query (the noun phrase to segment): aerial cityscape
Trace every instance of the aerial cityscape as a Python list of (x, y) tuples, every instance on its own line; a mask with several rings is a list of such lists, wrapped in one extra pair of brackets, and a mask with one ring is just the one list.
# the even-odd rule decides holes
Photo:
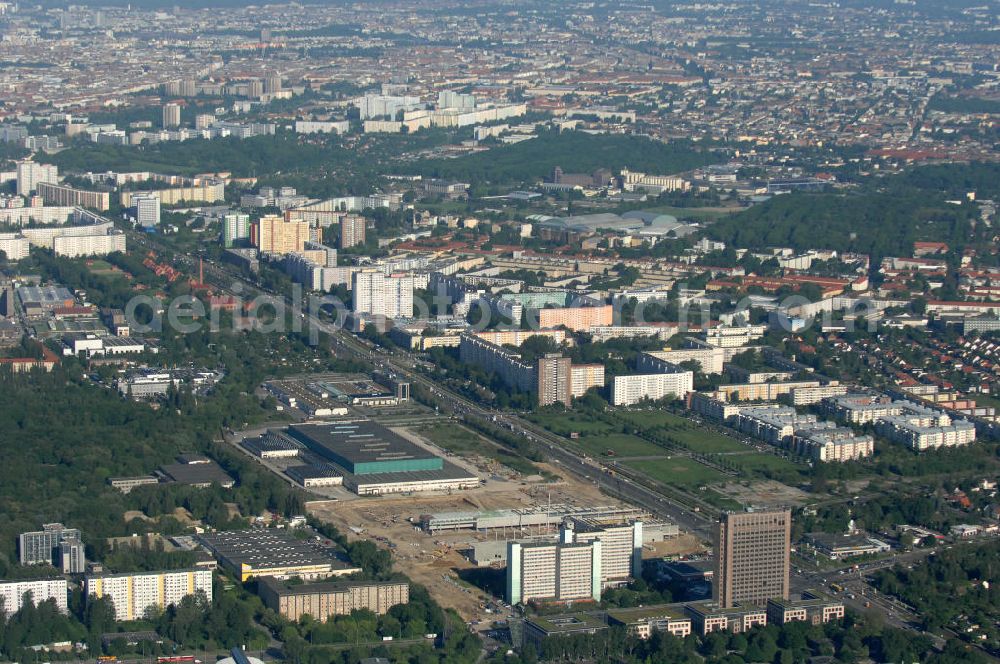
[(1000, 10), (997, 0), (732, 0), (713, 2), (376, 0), (250, 5), (228, 0), (0, 1), (0, 662), (122, 664), (532, 664), (543, 662), (638, 664), (988, 663), (1000, 661)]

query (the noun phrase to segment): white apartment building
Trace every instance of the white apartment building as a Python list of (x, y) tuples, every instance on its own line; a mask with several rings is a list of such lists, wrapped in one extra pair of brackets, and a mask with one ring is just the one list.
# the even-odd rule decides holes
[(512, 605), (536, 600), (559, 601), (588, 600), (599, 601), (601, 596), (601, 579), (602, 541), (596, 540), (588, 543), (576, 544), (564, 542), (557, 543), (525, 544), (513, 541), (508, 543), (507, 598)]
[(53, 238), (52, 247), (55, 255), (73, 258), (88, 256), (104, 256), (111, 253), (126, 251), (126, 234), (118, 232), (106, 234), (84, 235), (64, 235)]
[(675, 325), (670, 325), (653, 323), (646, 325), (597, 325), (590, 327), (587, 331), (595, 342), (604, 342), (611, 339), (637, 337), (655, 337), (665, 341), (674, 335), (679, 327)]
[(603, 588), (625, 585), (630, 579), (641, 578), (642, 565), (643, 525), (641, 521), (615, 526), (607, 526), (576, 519), (571, 519), (565, 524), (563, 538), (578, 544), (601, 541), (601, 583)]
[(8, 261), (16, 261), (28, 257), (30, 244), (27, 238), (16, 233), (0, 233), (0, 249), (6, 256)]
[(355, 314), (366, 314), (391, 318), (411, 318), (413, 314), (413, 298), (414, 280), (411, 275), (388, 276), (379, 271), (364, 271), (353, 274), (353, 310)]
[(902, 402), (894, 402), (882, 397), (865, 394), (846, 394), (841, 396), (824, 399), (821, 406), (824, 412), (829, 414), (839, 420), (850, 424), (859, 425), (871, 423), (886, 417), (898, 416), (904, 411)]
[(349, 121), (345, 120), (341, 121), (304, 121), (300, 120), (295, 122), (294, 129), (295, 133), (306, 134), (321, 133), (344, 134), (348, 132), (350, 127)]
[(40, 164), (30, 160), (17, 162), (16, 190), (18, 195), (27, 196), (36, 191), (38, 183), (58, 184), (58, 169), (56, 165)]
[(735, 353), (730, 349), (715, 347), (706, 347), (704, 348), (689, 348), (660, 351), (650, 351), (640, 354), (637, 360), (637, 370), (661, 371), (666, 364), (677, 366), (684, 362), (694, 362), (698, 364), (702, 373), (709, 374), (722, 374), (725, 364)]
[(62, 613), (68, 613), (68, 592), (67, 581), (63, 578), (58, 579), (39, 579), (20, 581), (0, 582), (0, 603), (8, 617), (22, 608), (24, 593), (30, 593), (35, 606), (52, 598)]
[(630, 405), (638, 403), (646, 399), (657, 400), (672, 394), (679, 399), (683, 399), (688, 393), (693, 391), (693, 373), (689, 371), (678, 371), (674, 373), (643, 374), (619, 376), (615, 377), (612, 386), (612, 405)]
[(730, 348), (746, 346), (752, 342), (762, 337), (767, 331), (768, 325), (750, 325), (734, 327), (720, 325), (706, 330), (701, 334), (705, 342), (713, 346), (724, 348)]
[(966, 420), (953, 420), (945, 413), (910, 402), (897, 402), (902, 404), (902, 411), (900, 415), (884, 417), (875, 422), (876, 432), (896, 442), (902, 443), (917, 451), (922, 451), (933, 448), (962, 446), (973, 442), (976, 437), (975, 424)]
[(250, 218), (248, 214), (240, 213), (228, 213), (223, 216), (223, 246), (227, 248), (232, 248), (237, 241), (250, 239), (251, 227)]
[(181, 108), (179, 104), (168, 103), (163, 106), (162, 111), (162, 125), (164, 129), (179, 126), (181, 121)]
[(413, 110), (423, 105), (419, 97), (413, 96), (366, 95), (354, 100), (354, 104), (358, 107), (361, 121), (375, 118), (388, 117), (394, 120), (398, 112)]
[(623, 169), (620, 174), (623, 189), (627, 191), (633, 191), (637, 189), (643, 189), (657, 193), (679, 191), (688, 191), (691, 187), (691, 183), (678, 176), (660, 175), (654, 175)]
[(92, 596), (97, 598), (110, 597), (115, 605), (116, 620), (123, 621), (142, 619), (150, 609), (161, 610), (172, 604), (178, 604), (182, 598), (200, 591), (204, 592), (208, 601), (213, 600), (212, 571), (205, 569), (189, 569), (183, 570), (127, 574), (104, 574), (87, 576), (85, 580), (85, 593), (88, 598)]
[(874, 439), (867, 435), (856, 436), (852, 429), (837, 427), (821, 427), (816, 429), (809, 429), (797, 430), (792, 437), (789, 447), (795, 452), (809, 457), (818, 462), (845, 461), (856, 460), (872, 456), (874, 451)]
[(150, 228), (159, 226), (160, 220), (160, 199), (155, 193), (145, 193), (143, 194), (133, 194), (131, 197), (131, 202), (135, 209), (136, 220), (139, 225), (145, 228)]

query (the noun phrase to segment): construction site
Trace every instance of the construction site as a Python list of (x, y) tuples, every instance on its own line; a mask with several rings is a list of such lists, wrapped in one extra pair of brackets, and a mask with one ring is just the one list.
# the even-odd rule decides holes
[(472, 570), (493, 568), (499, 574), (505, 564), (505, 558), (485, 560), (483, 551), (504, 549), (504, 542), (509, 539), (532, 537), (554, 537), (566, 517), (585, 518), (608, 524), (640, 520), (649, 523), (650, 538), (648, 557), (694, 553), (704, 550), (704, 544), (689, 536), (679, 536), (675, 525), (658, 522), (637, 508), (616, 502), (599, 492), (596, 486), (565, 475), (557, 469), (541, 463), (556, 479), (552, 481), (522, 481), (493, 478), (479, 488), (449, 495), (384, 496), (376, 499), (360, 498), (348, 501), (317, 501), (306, 504), (310, 514), (335, 526), (350, 539), (368, 539), (393, 551), (397, 567), (417, 583), (424, 585), (442, 606), (453, 608), (468, 621), (489, 619), (488, 608), (493, 599), (481, 589), (461, 579)]

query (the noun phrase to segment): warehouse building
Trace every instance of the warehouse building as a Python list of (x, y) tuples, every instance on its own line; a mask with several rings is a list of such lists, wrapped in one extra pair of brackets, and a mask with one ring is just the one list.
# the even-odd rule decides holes
[(304, 446), (307, 451), (319, 458), (328, 469), (342, 472), (344, 486), (360, 495), (378, 495), (416, 491), (432, 491), (457, 490), (478, 487), (482, 482), (476, 475), (445, 461), (430, 451), (416, 445), (385, 427), (367, 420), (345, 422), (293, 425), (287, 431), (288, 437)]
[(343, 476), (331, 465), (300, 465), (288, 467), (285, 471), (289, 478), (305, 488), (310, 488), (336, 486), (341, 486), (343, 483)]
[(321, 579), (332, 576), (342, 576), (362, 572), (360, 568), (354, 567), (339, 558), (334, 548), (312, 538), (299, 539), (293, 530), (256, 528), (243, 531), (232, 531), (198, 535), (197, 540), (210, 551), (220, 564), (234, 573), (243, 582), (252, 577), (272, 576), (281, 579), (299, 577), (305, 580)]
[(290, 620), (297, 621), (306, 613), (315, 620), (323, 622), (332, 616), (348, 615), (355, 610), (369, 610), (378, 615), (384, 615), (393, 606), (409, 603), (409, 584), (405, 582), (363, 582), (359, 583), (337, 582), (290, 585), (271, 577), (262, 577), (258, 583), (258, 592), (265, 605)]

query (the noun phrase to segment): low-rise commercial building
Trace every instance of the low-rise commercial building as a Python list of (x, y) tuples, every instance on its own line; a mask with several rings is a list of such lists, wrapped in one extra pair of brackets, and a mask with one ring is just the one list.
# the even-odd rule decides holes
[(692, 633), (692, 618), (685, 613), (682, 607), (664, 605), (635, 608), (612, 609), (608, 611), (607, 616), (609, 626), (623, 626), (631, 633), (643, 639), (651, 637), (654, 632), (666, 632), (678, 638), (684, 638)]
[(546, 639), (551, 637), (593, 634), (606, 630), (608, 626), (602, 619), (591, 614), (581, 613), (581, 614), (546, 616), (533, 616), (524, 620), (524, 637), (525, 643), (533, 644), (537, 647)]
[(805, 536), (806, 541), (820, 554), (828, 557), (832, 560), (838, 560), (867, 555), (875, 555), (888, 552), (892, 549), (887, 542), (871, 537), (863, 533), (834, 534), (830, 533), (812, 533)]
[(767, 606), (767, 615), (770, 623), (779, 626), (785, 625), (790, 622), (801, 621), (816, 625), (824, 624), (845, 617), (845, 608), (843, 603), (818, 593), (806, 592), (801, 599), (786, 600), (778, 599), (769, 600)]
[(697, 634), (703, 636), (716, 631), (730, 631), (734, 633), (742, 633), (758, 626), (767, 626), (767, 612), (765, 607), (750, 607), (736, 606), (725, 608), (710, 602), (687, 604), (685, 610), (691, 618), (693, 631)]
[(243, 582), (252, 577), (273, 577), (284, 579), (295, 577), (310, 580), (354, 574), (363, 571), (339, 559), (334, 549), (311, 538), (299, 539), (294, 531), (286, 529), (271, 529), (256, 528), (243, 531), (230, 531), (199, 535), (197, 540), (208, 549), (221, 565), (230, 570)]

